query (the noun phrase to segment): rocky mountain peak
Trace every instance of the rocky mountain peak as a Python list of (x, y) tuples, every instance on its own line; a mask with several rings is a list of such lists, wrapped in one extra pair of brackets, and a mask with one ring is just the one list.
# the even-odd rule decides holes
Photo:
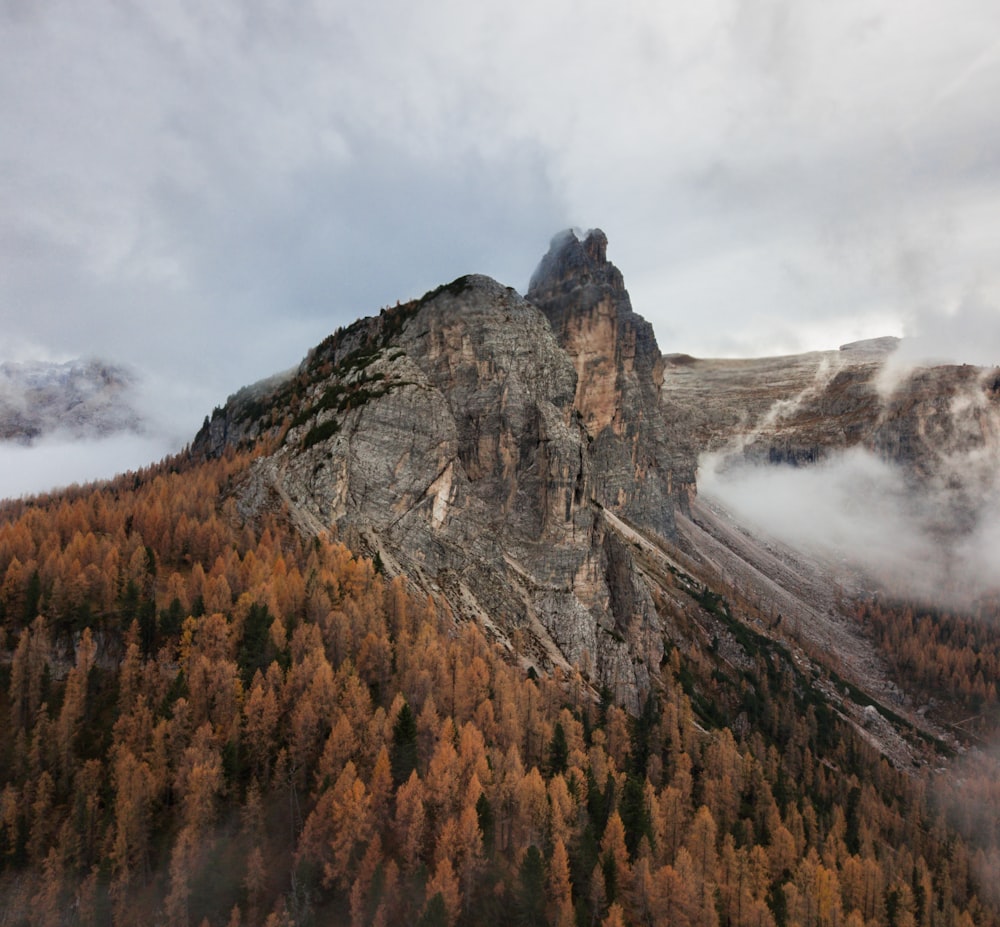
[(561, 347), (571, 359), (576, 375), (576, 391), (573, 406), (594, 445), (591, 450), (603, 483), (602, 497), (616, 499), (623, 513), (636, 522), (646, 524), (663, 537), (674, 532), (673, 509), (675, 502), (685, 503), (687, 489), (693, 482), (693, 465), (677, 459), (666, 439), (665, 427), (658, 413), (659, 388), (663, 375), (663, 361), (651, 325), (633, 310), (620, 270), (606, 259), (608, 237), (599, 229), (593, 229), (581, 240), (572, 229), (557, 234), (532, 277), (527, 299), (545, 315)]
[(573, 356), (584, 360), (576, 364), (578, 375), (590, 380), (594, 363), (603, 362), (610, 372), (613, 368), (616, 379), (637, 369), (642, 379), (658, 380), (661, 357), (651, 324), (633, 311), (621, 271), (607, 259), (608, 238), (601, 229), (590, 229), (581, 241), (575, 230), (569, 229), (554, 236), (546, 253), (532, 276), (526, 298), (545, 314), (562, 346)]
[(607, 260), (607, 236), (594, 229), (582, 238), (571, 230), (556, 235), (535, 273), (526, 299), (491, 278), (469, 274), (330, 335), (288, 376), (245, 389), (214, 414), (194, 443), (194, 452), (209, 455), (267, 436), (272, 445), (232, 491), (237, 513), (250, 520), (267, 511), (281, 511), (306, 535), (330, 532), (441, 601), (458, 617), (477, 620), (524, 661), (540, 666), (583, 667), (590, 681), (607, 686), (633, 708), (659, 670), (667, 641), (684, 643), (676, 622), (708, 607), (706, 632), (727, 660), (743, 660), (724, 625), (733, 618), (710, 588), (728, 589), (731, 576), (743, 577), (740, 594), (761, 614), (796, 620), (814, 644), (842, 631), (856, 655), (866, 651), (852, 630), (844, 631), (823, 577), (807, 563), (788, 568), (732, 527), (695, 493), (698, 457), (704, 450), (760, 462), (807, 465), (840, 448), (860, 445), (899, 463), (933, 458), (940, 446), (980, 453), (1000, 430), (992, 416), (1000, 374), (969, 369), (924, 372), (887, 407), (874, 382), (891, 341), (873, 341), (795, 357), (713, 361), (660, 353), (650, 324), (633, 311), (620, 271)]
[(567, 295), (581, 288), (590, 286), (625, 293), (621, 271), (607, 260), (608, 239), (603, 231), (595, 228), (588, 231), (581, 240), (574, 229), (567, 229), (554, 236), (551, 240), (549, 249), (532, 275), (529, 285), (528, 298), (535, 302), (547, 301), (557, 294)]

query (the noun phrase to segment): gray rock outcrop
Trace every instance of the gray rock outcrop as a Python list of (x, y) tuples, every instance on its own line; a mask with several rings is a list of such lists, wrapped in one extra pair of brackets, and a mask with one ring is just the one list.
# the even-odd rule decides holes
[(595, 228), (581, 241), (571, 230), (556, 236), (531, 280), (527, 298), (546, 315), (561, 346), (572, 360), (577, 375), (574, 405), (593, 445), (590, 450), (601, 499), (632, 520), (665, 537), (675, 537), (674, 508), (679, 502), (683, 508), (695, 483), (691, 460), (675, 455), (658, 405), (663, 379), (663, 362), (651, 324), (633, 311), (620, 271), (606, 259), (607, 237)]
[(576, 667), (634, 709), (657, 673), (667, 645), (679, 643), (674, 620), (725, 642), (728, 613), (718, 605), (735, 575), (750, 611), (802, 616), (803, 634), (820, 647), (838, 621), (834, 595), (803, 593), (823, 587), (824, 579), (775, 562), (694, 501), (698, 456), (708, 449), (743, 461), (809, 465), (838, 450), (860, 444), (924, 479), (952, 449), (993, 449), (981, 459), (993, 462), (1000, 431), (1000, 376), (971, 368), (936, 368), (908, 373), (892, 391), (878, 377), (894, 340), (845, 345), (840, 351), (742, 361), (713, 361), (660, 353), (651, 326), (633, 311), (621, 274), (606, 258), (607, 238), (595, 229), (581, 238), (571, 231), (557, 235), (532, 278), (526, 298), (486, 277), (470, 275), (337, 332), (311, 351), (297, 371), (243, 390), (214, 412), (194, 442), (194, 454), (213, 455), (264, 439), (271, 447), (235, 490), (238, 509), (247, 520), (278, 507), (306, 533), (330, 532), (447, 604), (457, 617), (477, 621), (528, 665)]
[[(386, 568), (443, 597), (460, 617), (478, 620), (504, 642), (516, 637), (526, 659), (541, 666), (581, 666), (593, 677), (638, 695), (662, 656), (662, 635), (649, 630), (658, 621), (650, 595), (631, 570), (630, 553), (607, 527), (604, 511), (618, 512), (666, 534), (672, 530), (672, 500), (649, 474), (655, 467), (640, 452), (642, 430), (632, 428), (630, 414), (614, 414), (581, 400), (580, 372), (537, 306), (487, 277), (472, 275), (340, 333), (312, 352), (296, 376), (277, 387), (274, 398), (297, 410), (278, 450), (257, 462), (239, 493), (239, 507), (248, 519), (267, 506), (281, 504), (304, 532), (334, 531), (355, 548), (377, 557)], [(628, 410), (655, 411), (655, 391), (642, 383), (658, 356), (639, 355), (613, 329), (605, 345), (593, 339), (589, 360), (607, 374), (611, 385), (607, 401)], [(273, 417), (259, 390), (235, 399), (208, 423), (194, 446), (203, 453), (217, 452), (221, 436), (268, 434)], [(602, 294), (595, 304), (599, 313), (620, 310)], [(637, 317), (621, 324), (643, 328)]]

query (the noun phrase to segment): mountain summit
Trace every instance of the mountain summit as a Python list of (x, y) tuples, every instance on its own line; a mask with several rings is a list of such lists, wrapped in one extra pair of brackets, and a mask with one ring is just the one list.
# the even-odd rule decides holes
[[(307, 357), (296, 378), (268, 397), (237, 397), (201, 432), (195, 449), (219, 450), (221, 441), (260, 433), (278, 418), (272, 410), (283, 404), (293, 417), (278, 449), (257, 464), (239, 494), (239, 505), (247, 516), (280, 502), (307, 533), (332, 530), (385, 565), (448, 601), (456, 614), (481, 622), (506, 642), (515, 634), (528, 643), (525, 659), (544, 667), (586, 665), (595, 679), (616, 681), (623, 693), (644, 691), (663, 653), (655, 606), (633, 567), (617, 515), (642, 524), (659, 537), (674, 535), (672, 477), (652, 454), (659, 448), (651, 367), (635, 361), (656, 346), (650, 328), (632, 313), (618, 270), (605, 262), (594, 232), (581, 249), (582, 263), (558, 248), (529, 300), (488, 278), (470, 275), (336, 334)], [(637, 353), (638, 332), (649, 336)]]
[(571, 230), (556, 236), (534, 275), (526, 298), (543, 312), (559, 342), (572, 361), (576, 375), (574, 409), (586, 427), (602, 502), (664, 537), (675, 537), (673, 510), (676, 504), (685, 505), (694, 481), (694, 461), (676, 456), (670, 447), (658, 402), (663, 375), (663, 363), (651, 324), (634, 312), (620, 271), (606, 259), (607, 238), (600, 229), (591, 230), (581, 242)]
[(581, 241), (574, 229), (567, 229), (552, 237), (549, 249), (532, 275), (529, 285), (528, 299), (548, 298), (558, 290), (568, 293), (590, 286), (625, 293), (624, 280), (619, 270), (607, 260), (608, 238), (601, 229), (590, 229)]
[[(735, 524), (696, 492), (696, 473), (710, 451), (731, 468), (735, 462), (808, 466), (852, 447), (898, 469), (913, 486), (945, 485), (950, 495), (934, 511), (934, 538), (943, 538), (942, 512), (964, 531), (976, 516), (968, 504), (989, 477), (982, 465), (1000, 422), (995, 376), (970, 367), (908, 373), (891, 391), (878, 378), (891, 344), (852, 345), (833, 352), (749, 361), (702, 361), (683, 355), (661, 355), (652, 328), (633, 308), (620, 271), (607, 260), (607, 237), (598, 229), (581, 237), (571, 230), (558, 234), (533, 275), (526, 298), (486, 276), (468, 275), (335, 333), (310, 353), (292, 378), (245, 389), (215, 413), (195, 440), (194, 452), (210, 456), (266, 436), (272, 448), (234, 491), (238, 509), (248, 519), (282, 509), (305, 534), (331, 532), (450, 606), (456, 616), (479, 622), (526, 663), (542, 669), (581, 667), (589, 679), (634, 708), (674, 646), (694, 651), (710, 642), (738, 664), (747, 658), (734, 610), (738, 599), (755, 632), (778, 644), (839, 651), (857, 685), (878, 698), (895, 690), (845, 607), (837, 564), (812, 558)], [(732, 600), (733, 608), (704, 609), (711, 596)]]

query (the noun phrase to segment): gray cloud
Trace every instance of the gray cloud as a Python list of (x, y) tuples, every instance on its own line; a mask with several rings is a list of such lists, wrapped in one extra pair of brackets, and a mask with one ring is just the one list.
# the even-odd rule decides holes
[(664, 348), (700, 354), (756, 354), (832, 346), (858, 337), (928, 330), (975, 293), (978, 334), (1000, 307), (1000, 269), (992, 256), (998, 201), (1000, 55), (987, 37), (997, 34), (1000, 12), (986, 0), (956, 0), (947, 13), (899, 2), (819, 4), (713, 2), (638, 6), (609, 17), (606, 4), (561, 0), (531, 9), (505, 3), (303, 2), (292, 12), (268, 2), (28, 4), (10, 0), (0, 6), (0, 166), (0, 360), (97, 354), (146, 370), (166, 415), (190, 433), (206, 411), (240, 385), (291, 365), (333, 328), (469, 271), (486, 272), (521, 289), (553, 232), (569, 225), (605, 228), (638, 310), (652, 320)]
[(30, 448), (15, 444), (0, 443), (0, 492), (4, 498), (38, 494), (59, 487), (106, 479), (121, 473), (138, 470), (175, 452), (177, 448), (170, 436), (121, 434), (97, 440), (81, 440), (75, 437), (54, 435), (41, 440)]
[(997, 592), (1000, 561), (1000, 481), (994, 465), (997, 447), (990, 446), (936, 461), (934, 475), (918, 484), (904, 471), (859, 448), (837, 454), (816, 465), (805, 468), (745, 464), (734, 466), (721, 455), (703, 455), (699, 468), (699, 492), (717, 501), (746, 523), (788, 545), (824, 557), (832, 575), (846, 579), (863, 575), (868, 586), (936, 603), (968, 605), (975, 597)]

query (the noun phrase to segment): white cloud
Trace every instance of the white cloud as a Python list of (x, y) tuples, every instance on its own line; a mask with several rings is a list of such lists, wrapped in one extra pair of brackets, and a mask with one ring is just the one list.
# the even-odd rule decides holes
[(667, 350), (733, 354), (827, 347), (883, 324), (916, 332), (973, 292), (984, 306), (1000, 305), (1000, 269), (993, 258), (1000, 201), (997, 35), (1000, 10), (986, 0), (958, 0), (947, 8), (892, 0), (833, 4), (772, 2), (630, 3), (610, 16), (606, 3), (415, 3), (314, 1), (289, 8), (266, 1), (132, 5), (96, 0), (85, 5), (8, 3), (0, 8), (0, 159), (5, 177), (0, 214), (0, 360), (30, 343), (57, 357), (99, 354), (198, 389), (192, 422), (238, 386), (288, 366), (336, 326), (473, 270), (522, 288), (553, 233), (569, 225), (604, 228), (638, 310), (652, 320)]
[(816, 465), (802, 468), (745, 464), (734, 466), (721, 455), (703, 455), (699, 467), (699, 492), (719, 502), (746, 523), (797, 549), (823, 555), (835, 570), (846, 568), (867, 575), (872, 585), (896, 594), (938, 602), (968, 602), (974, 597), (1000, 589), (1000, 479), (993, 464), (997, 450), (991, 447), (939, 461), (937, 473), (922, 482), (860, 447), (834, 455)]
[(159, 436), (140, 436), (128, 434), (87, 441), (53, 435), (28, 448), (15, 444), (0, 443), (0, 499), (31, 495), (70, 485), (111, 478), (118, 474), (140, 469), (176, 451), (171, 441)]

